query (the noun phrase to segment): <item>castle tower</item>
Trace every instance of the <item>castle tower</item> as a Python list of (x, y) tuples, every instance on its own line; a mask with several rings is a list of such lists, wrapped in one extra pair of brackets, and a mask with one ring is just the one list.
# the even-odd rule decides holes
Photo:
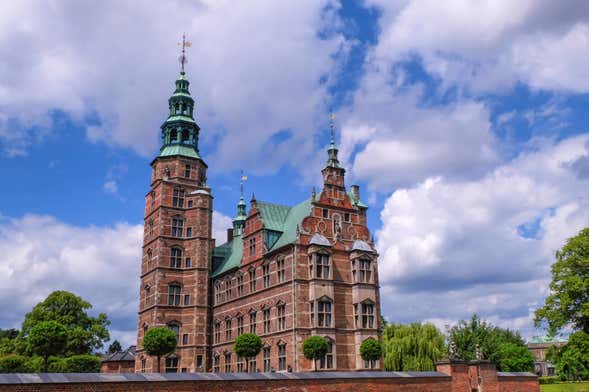
[(157, 372), (156, 358), (146, 354), (142, 348), (142, 338), (151, 327), (168, 326), (178, 335), (178, 347), (176, 352), (162, 359), (161, 371), (172, 372), (193, 372), (206, 371), (208, 361), (209, 313), (208, 301), (211, 251), (213, 244), (211, 236), (212, 218), (212, 194), (206, 183), (207, 165), (200, 156), (198, 148), (199, 127), (194, 120), (194, 101), (189, 92), (189, 83), (184, 72), (184, 49), (188, 44), (184, 39), (181, 59), (182, 69), (175, 83), (175, 89), (169, 100), (169, 115), (161, 127), (162, 145), (159, 154), (152, 162), (151, 188), (146, 197), (143, 246), (142, 251), (140, 296), (136, 364), (136, 372)]

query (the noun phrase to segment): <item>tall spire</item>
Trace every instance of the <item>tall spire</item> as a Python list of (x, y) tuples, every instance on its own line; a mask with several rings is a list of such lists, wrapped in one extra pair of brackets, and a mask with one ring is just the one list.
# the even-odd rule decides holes
[(193, 116), (194, 110), (194, 101), (189, 92), (189, 82), (185, 77), (185, 65), (187, 62), (186, 49), (190, 47), (191, 43), (186, 40), (186, 36), (182, 35), (181, 52), (178, 58), (181, 65), (180, 75), (175, 84), (175, 89), (168, 101), (169, 105), (169, 115), (167, 119), (161, 127), (162, 131), (162, 146), (160, 150), (159, 157), (178, 155), (199, 159), (198, 142), (200, 128), (196, 123)]
[(331, 111), (329, 115), (330, 139), (330, 144), (328, 150), (328, 159), (325, 167), (330, 167), (341, 168), (338, 158), (338, 150), (335, 144), (335, 127), (334, 122), (336, 115)]
[(239, 201), (237, 205), (237, 215), (233, 221), (233, 225), (234, 235), (238, 235), (242, 234), (245, 226), (245, 222), (247, 217), (246, 210), (246, 204), (243, 195), (243, 185), (247, 178), (244, 174), (243, 170), (241, 170), (240, 187), (240, 197)]

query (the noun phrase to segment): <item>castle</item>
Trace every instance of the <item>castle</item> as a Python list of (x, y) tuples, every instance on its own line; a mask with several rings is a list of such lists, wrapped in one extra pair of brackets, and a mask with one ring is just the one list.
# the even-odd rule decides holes
[[(162, 126), (162, 145), (158, 156), (152, 161), (151, 188), (146, 196), (135, 372), (156, 372), (156, 359), (142, 351), (142, 337), (153, 326), (168, 326), (178, 335), (178, 346), (176, 352), (162, 359), (161, 367), (167, 372), (241, 372), (247, 368), (251, 371), (307, 371), (313, 369), (313, 363), (302, 356), (302, 341), (312, 335), (321, 335), (329, 341), (329, 350), (317, 367), (322, 370), (356, 370), (379, 367), (380, 363), (366, 363), (359, 354), (360, 344), (367, 338), (379, 338), (380, 314), (377, 256), (366, 222), (366, 205), (361, 201), (358, 186), (353, 186), (347, 191), (344, 180), (345, 170), (338, 160), (338, 150), (332, 138), (322, 172), (324, 185), (319, 193), (312, 191), (308, 199), (290, 207), (252, 199), (248, 209), (242, 195), (237, 204), (237, 212), (225, 243), (217, 246), (212, 236), (213, 190), (207, 186), (207, 165), (200, 155), (198, 145), (200, 128), (194, 119), (195, 103), (190, 94), (182, 57), (182, 69), (169, 102), (169, 114)], [(235, 338), (246, 331), (260, 335), (264, 345), (259, 355), (247, 365), (232, 352)]]

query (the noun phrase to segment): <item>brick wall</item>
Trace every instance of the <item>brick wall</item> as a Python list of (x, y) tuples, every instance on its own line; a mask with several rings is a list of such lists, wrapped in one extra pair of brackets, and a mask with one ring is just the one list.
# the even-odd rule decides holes
[[(269, 391), (346, 392), (350, 391), (383, 392), (472, 392), (470, 375), (473, 367), (481, 364), (465, 363), (449, 363), (439, 365), (438, 369), (445, 369), (448, 373), (436, 372), (325, 372), (285, 373), (226, 373), (142, 374), (129, 373), (123, 374), (0, 374), (0, 392), (58, 391), (63, 392), (93, 391), (98, 392), (148, 391), (153, 392), (176, 391), (181, 392), (196, 391), (210, 392), (217, 391)], [(538, 378), (529, 373), (494, 373), (492, 365), (483, 364), (482, 379), (485, 392), (539, 392)]]

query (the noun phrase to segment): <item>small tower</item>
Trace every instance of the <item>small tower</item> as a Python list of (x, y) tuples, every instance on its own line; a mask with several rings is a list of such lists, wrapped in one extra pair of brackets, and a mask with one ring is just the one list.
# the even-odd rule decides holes
[(344, 181), (345, 169), (340, 164), (338, 157), (338, 150), (335, 144), (334, 123), (335, 116), (332, 112), (330, 115), (330, 143), (327, 151), (328, 153), (328, 159), (325, 166), (322, 170), (324, 184), (324, 188), (333, 190), (345, 191), (345, 185)]
[(135, 370), (139, 372), (154, 372), (157, 368), (156, 359), (146, 354), (142, 348), (142, 341), (146, 332), (153, 327), (166, 326), (178, 335), (178, 347), (174, 353), (162, 359), (161, 368), (167, 372), (192, 372), (205, 371), (210, 358), (208, 353), (209, 335), (208, 324), (209, 300), (208, 296), (212, 240), (211, 236), (212, 208), (211, 189), (206, 186), (206, 164), (198, 153), (198, 137), (200, 129), (194, 118), (194, 101), (190, 95), (189, 84), (183, 67), (186, 61), (185, 49), (190, 45), (183, 36), (180, 75), (175, 84), (175, 89), (168, 101), (169, 115), (161, 127), (162, 145), (159, 154), (152, 162), (151, 188), (146, 197), (143, 251), (142, 259), (137, 347)]
[(233, 220), (233, 235), (242, 235), (247, 217), (246, 210), (246, 204), (244, 200), (243, 196), (241, 196), (237, 205), (237, 216)]

